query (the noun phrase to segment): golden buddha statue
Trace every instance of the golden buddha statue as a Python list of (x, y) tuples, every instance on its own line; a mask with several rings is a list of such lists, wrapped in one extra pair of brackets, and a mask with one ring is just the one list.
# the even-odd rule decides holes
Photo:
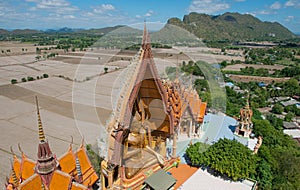
[(156, 163), (163, 165), (165, 160), (164, 161), (164, 157), (151, 148), (152, 137), (151, 134), (151, 122), (148, 120), (151, 115), (148, 109), (145, 112), (145, 104), (141, 101), (138, 102), (136, 101), (134, 117), (133, 118), (129, 131), (127, 131), (127, 136), (124, 141), (123, 158), (123, 163), (125, 166), (125, 174), (126, 178), (130, 179), (136, 175), (139, 171), (152, 165)]

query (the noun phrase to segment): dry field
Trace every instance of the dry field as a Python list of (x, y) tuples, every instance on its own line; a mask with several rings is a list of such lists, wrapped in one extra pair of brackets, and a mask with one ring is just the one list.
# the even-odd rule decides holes
[(266, 77), (254, 76), (238, 75), (229, 75), (229, 78), (233, 80), (233, 81), (240, 82), (248, 82), (252, 81), (259, 82), (264, 82), (265, 84), (269, 84), (273, 82), (285, 82), (289, 80), (291, 78), (280, 78)]
[[(37, 47), (41, 49), (43, 48), (47, 48), (52, 47), (54, 46), (36, 46), (33, 44), (21, 43), (17, 41), (1, 41), (0, 44), (0, 56), (6, 56), (19, 55), (30, 54), (34, 54), (36, 53), (36, 49)], [(8, 50), (10, 51), (7, 51)]]
[(287, 66), (279, 65), (266, 65), (250, 64), (237, 64), (233, 65), (229, 65), (222, 70), (233, 71), (240, 71), (240, 69), (248, 67), (253, 67), (255, 69), (264, 68), (270, 70), (268, 71), (281, 70), (283, 69)]

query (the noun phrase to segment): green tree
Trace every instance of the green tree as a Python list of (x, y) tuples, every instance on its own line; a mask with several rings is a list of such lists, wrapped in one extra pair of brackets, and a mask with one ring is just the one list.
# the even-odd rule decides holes
[(266, 116), (266, 118), (272, 125), (273, 126), (278, 130), (282, 130), (283, 128), (283, 120), (279, 118), (277, 118), (274, 114), (270, 114)]
[[(257, 135), (263, 136), (263, 143), (258, 152), (259, 159), (261, 159), (258, 166), (256, 170), (257, 172), (256, 178), (260, 183), (260, 189), (293, 189), (297, 190), (297, 187), (299, 187), (300, 172), (299, 168), (300, 158), (300, 150), (296, 142), (292, 140), (290, 136), (286, 135), (281, 131), (277, 130), (272, 126), (268, 120), (257, 120), (253, 120), (254, 127), (253, 132)], [(271, 177), (270, 175), (269, 166), (270, 164), (271, 172)], [(272, 184), (271, 188), (268, 187)]]
[(295, 116), (296, 115), (292, 112), (288, 112), (284, 119), (284, 120), (289, 122), (292, 121), (292, 120)]
[(281, 107), (281, 105), (277, 103), (277, 104), (274, 105), (272, 109), (272, 112), (276, 114), (281, 114), (282, 113), (284, 109), (282, 105)]
[(252, 151), (242, 144), (235, 140), (224, 139), (220, 139), (219, 141), (208, 148), (205, 152), (199, 151), (197, 143), (189, 147), (186, 152), (191, 161), (193, 165), (200, 165), (209, 167), (219, 172), (223, 175), (225, 175), (235, 180), (246, 178), (254, 175), (255, 173), (257, 158), (256, 156), (252, 154)]

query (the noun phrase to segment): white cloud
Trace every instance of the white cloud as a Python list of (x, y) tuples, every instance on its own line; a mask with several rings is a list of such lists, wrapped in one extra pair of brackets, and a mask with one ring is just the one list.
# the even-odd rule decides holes
[(285, 3), (285, 7), (293, 7), (300, 8), (300, 0), (289, 0)]
[(267, 15), (272, 14), (270, 11), (266, 10), (262, 10), (258, 12), (258, 14)]
[(247, 0), (234, 0), (237, 2), (245, 2)]
[(93, 9), (93, 12), (98, 14), (102, 14), (106, 12), (115, 10), (115, 7), (113, 5), (109, 4), (103, 4), (99, 6), (98, 6)]
[(46, 9), (52, 8), (55, 7), (62, 7), (69, 6), (70, 4), (70, 3), (64, 0), (25, 0), (28, 2), (33, 2), (37, 4), (37, 8)]
[(73, 15), (66, 15), (64, 16), (63, 17), (63, 18), (68, 19), (74, 19), (76, 17)]
[(294, 20), (295, 17), (291, 15), (289, 17), (288, 15), (285, 19), (286, 22), (290, 22), (290, 21)]
[(115, 10), (115, 7), (113, 5), (109, 4), (103, 4), (100, 6), (104, 9), (102, 10)]
[(290, 7), (295, 5), (294, 1), (292, 0), (290, 0), (286, 2), (285, 5), (286, 7)]
[(71, 3), (65, 0), (26, 0), (26, 2), (36, 3), (35, 4), (37, 5), (28, 9), (32, 11), (40, 10), (38, 9), (46, 10), (51, 12), (64, 13), (68, 13), (73, 12), (80, 9), (77, 8), (79, 7), (72, 6)]
[(151, 17), (154, 13), (154, 11), (150, 10), (143, 16), (147, 17)]
[(231, 6), (227, 3), (223, 2), (219, 0), (193, 0), (189, 7), (189, 12), (196, 12), (205, 13), (209, 14), (224, 10), (231, 8), (229, 7)]
[(277, 1), (273, 3), (270, 7), (270, 9), (277, 10), (281, 8), (282, 7), (280, 2)]

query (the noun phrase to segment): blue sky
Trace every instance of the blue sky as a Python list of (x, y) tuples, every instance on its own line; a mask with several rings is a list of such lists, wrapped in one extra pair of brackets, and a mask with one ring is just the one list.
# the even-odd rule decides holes
[(264, 21), (276, 21), (287, 27), (293, 32), (300, 33), (300, 0), (215, 0), (0, 0), (0, 28), (12, 29), (19, 28), (47, 29), (52, 28), (56, 29), (61, 27), (82, 28), (99, 28), (107, 26), (122, 25), (128, 25), (142, 22), (146, 19), (149, 22), (165, 23), (168, 18), (175, 17), (182, 19), (183, 16), (191, 12), (197, 12), (217, 15), (226, 12), (237, 12), (245, 14), (251, 14)]

